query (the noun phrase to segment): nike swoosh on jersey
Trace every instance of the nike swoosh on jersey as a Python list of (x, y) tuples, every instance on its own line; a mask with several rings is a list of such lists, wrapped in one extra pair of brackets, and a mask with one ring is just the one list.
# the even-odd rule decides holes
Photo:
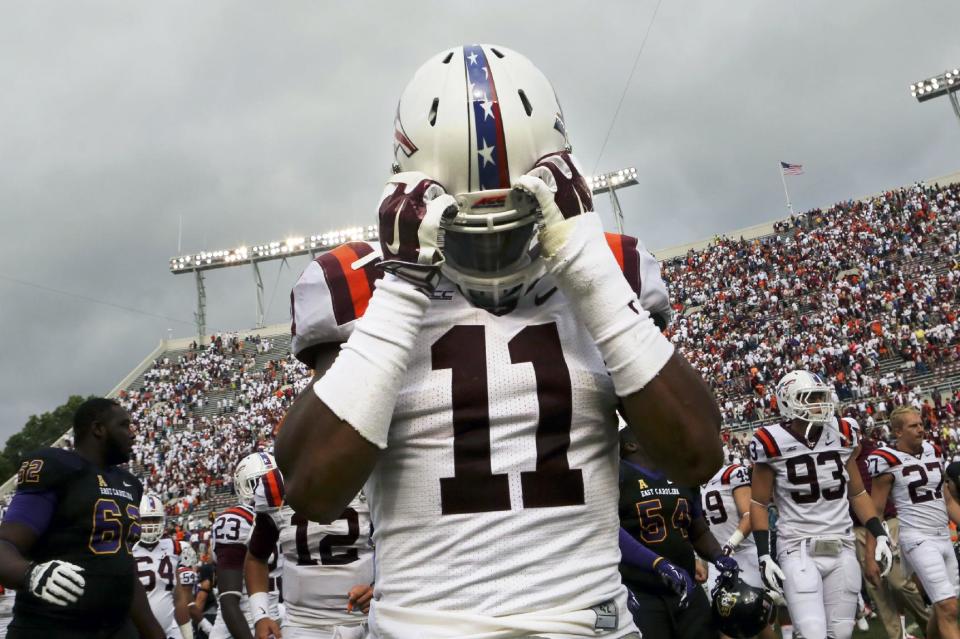
[(406, 203), (406, 200), (401, 200), (400, 206), (398, 208), (395, 215), (394, 228), (394, 237), (391, 243), (387, 244), (387, 248), (391, 253), (396, 254), (398, 253), (400, 244), (399, 235), (399, 221), (402, 210)]
[(540, 306), (544, 303), (558, 291), (557, 287), (555, 286), (542, 296), (538, 295), (535, 295), (534, 302), (536, 306)]

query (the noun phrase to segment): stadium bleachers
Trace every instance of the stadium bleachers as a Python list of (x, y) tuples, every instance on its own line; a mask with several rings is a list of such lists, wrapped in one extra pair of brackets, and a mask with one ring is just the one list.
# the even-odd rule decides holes
[[(661, 262), (676, 310), (668, 335), (715, 389), (721, 407), (731, 454), (743, 454), (742, 443), (757, 425), (778, 419), (772, 387), (784, 372), (803, 365), (833, 381), (845, 413), (868, 425), (882, 425), (893, 406), (910, 402), (922, 408), (931, 432), (953, 439), (942, 443), (956, 453), (960, 408), (960, 285), (960, 184), (910, 186), (812, 211), (764, 227), (768, 232), (750, 239), (722, 237)], [(258, 331), (213, 336), (211, 343), (202, 347), (185, 340), (171, 341), (158, 350), (115, 393), (139, 425), (132, 469), (167, 502), (169, 515), (201, 525), (208, 513), (233, 503), (230, 475), (238, 459), (252, 450), (269, 447), (274, 429), (296, 394), (307, 385), (309, 371), (290, 356), (288, 327), (278, 326)]]

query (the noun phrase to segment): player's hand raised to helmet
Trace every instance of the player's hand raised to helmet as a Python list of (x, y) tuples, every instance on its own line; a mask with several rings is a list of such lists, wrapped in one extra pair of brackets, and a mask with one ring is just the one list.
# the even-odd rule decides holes
[(380, 200), (379, 211), (380, 241), (383, 253), (383, 261), (379, 264), (384, 270), (410, 282), (422, 289), (432, 291), (440, 280), (440, 268), (444, 261), (442, 252), (444, 231), (440, 223), (457, 215), (458, 208), (455, 199), (445, 191), (441, 185), (421, 172), (403, 172), (395, 175), (389, 179)]
[(564, 220), (593, 210), (592, 192), (575, 159), (570, 153), (564, 151), (547, 155), (539, 159), (528, 173), (519, 177), (514, 186), (520, 205), (538, 209), (541, 228), (548, 227)]

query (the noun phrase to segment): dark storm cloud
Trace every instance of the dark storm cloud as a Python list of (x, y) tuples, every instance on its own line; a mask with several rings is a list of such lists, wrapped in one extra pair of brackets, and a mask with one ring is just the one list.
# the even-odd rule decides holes
[[(335, 3), (70, 3), (10, 3), (0, 24), (0, 220), (0, 273), (185, 321), (175, 322), (77, 300), (0, 279), (0, 329), (4, 338), (0, 371), (0, 440), (20, 428), (28, 414), (51, 409), (72, 393), (105, 393), (145, 356), (170, 327), (176, 336), (190, 335), (194, 296), (192, 279), (169, 275), (166, 260), (176, 252), (178, 221), (183, 220), (183, 251), (220, 248), (368, 222), (388, 168), (395, 98), (417, 65), (444, 46), (473, 41), (496, 41), (527, 54), (553, 79), (578, 156), (592, 169), (655, 3)], [(640, 185), (622, 193), (628, 231), (657, 249), (782, 216), (783, 194), (776, 166), (780, 159), (804, 164), (808, 173), (790, 182), (796, 207), (809, 207), (959, 170), (960, 133), (944, 100), (919, 106), (908, 97), (907, 84), (960, 62), (957, 2), (688, 2), (664, 0), (600, 165), (601, 170), (633, 164), (640, 168)], [(246, 328), (254, 322), (254, 300), (249, 271), (210, 273), (208, 323), (211, 329)], [(301, 263), (279, 271), (276, 265), (264, 268), (271, 323), (286, 320), (286, 292)]]

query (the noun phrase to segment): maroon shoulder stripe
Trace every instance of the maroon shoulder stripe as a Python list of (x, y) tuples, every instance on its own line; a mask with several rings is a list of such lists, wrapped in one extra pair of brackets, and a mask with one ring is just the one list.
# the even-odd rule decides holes
[(741, 468), (739, 464), (733, 464), (727, 468), (724, 472), (721, 477), (721, 484), (728, 484), (730, 480), (730, 477), (737, 468)]
[(228, 514), (238, 516), (244, 519), (250, 523), (252, 523), (254, 519), (253, 514), (246, 510), (238, 507), (234, 507), (227, 510), (224, 514)]
[(781, 453), (779, 448), (774, 438), (765, 427), (759, 427), (755, 433), (763, 446), (766, 453), (769, 458), (779, 457)]
[(901, 463), (898, 457), (888, 451), (881, 449), (876, 449), (871, 453), (879, 456), (883, 458), (891, 467), (899, 465)]

